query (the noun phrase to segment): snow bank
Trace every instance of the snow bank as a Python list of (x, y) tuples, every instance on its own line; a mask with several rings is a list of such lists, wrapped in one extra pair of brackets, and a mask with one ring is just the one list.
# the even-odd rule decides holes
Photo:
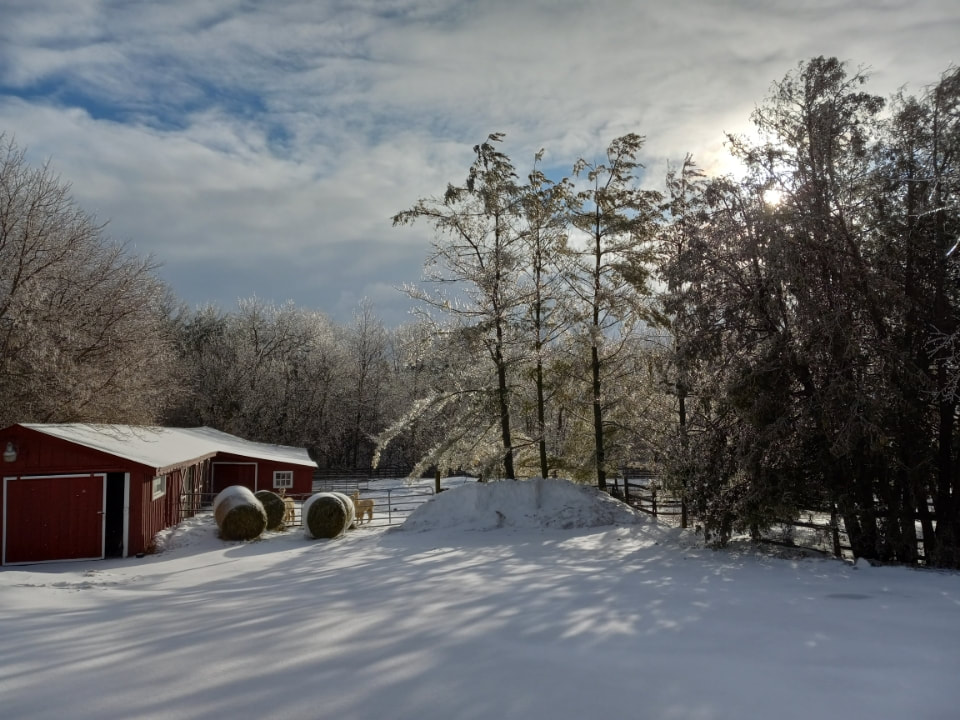
[(643, 521), (643, 516), (628, 506), (594, 487), (578, 485), (566, 480), (538, 478), (526, 481), (504, 481), (489, 483), (470, 483), (441, 493), (415, 510), (401, 526), (406, 530), (422, 531), (456, 527), (471, 530), (488, 530), (502, 527), (572, 529), (636, 523)]

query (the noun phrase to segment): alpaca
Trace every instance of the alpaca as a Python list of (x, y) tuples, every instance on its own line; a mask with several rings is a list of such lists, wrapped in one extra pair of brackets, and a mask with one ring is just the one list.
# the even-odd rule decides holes
[(356, 512), (356, 524), (359, 525), (362, 521), (365, 514), (368, 522), (372, 521), (374, 508), (374, 499), (361, 499), (359, 496), (359, 491), (354, 491), (351, 496)]
[(281, 489), (279, 495), (284, 504), (283, 525), (293, 525), (295, 520), (295, 502), (293, 498), (286, 496), (286, 493), (285, 489)]
[(284, 507), (285, 507), (283, 519), (283, 523), (286, 525), (290, 525), (294, 524), (295, 518), (295, 503), (292, 497), (283, 496)]

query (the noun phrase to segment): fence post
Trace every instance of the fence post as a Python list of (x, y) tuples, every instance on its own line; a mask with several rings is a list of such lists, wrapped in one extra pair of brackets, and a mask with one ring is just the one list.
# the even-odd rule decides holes
[(629, 480), (625, 472), (624, 477), (624, 497), (625, 501), (629, 503)]
[(652, 505), (652, 515), (657, 518), (657, 493), (656, 489), (652, 489), (651, 493)]

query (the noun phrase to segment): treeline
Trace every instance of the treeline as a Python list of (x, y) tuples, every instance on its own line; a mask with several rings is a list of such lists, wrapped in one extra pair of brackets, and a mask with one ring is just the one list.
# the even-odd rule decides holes
[[(25, 161), (24, 150), (0, 134), (0, 406), (0, 426), (24, 422), (67, 422), (208, 425), (251, 439), (310, 448), (320, 467), (369, 467), (376, 435), (418, 395), (418, 328), (386, 329), (366, 304), (360, 307), (352, 324), (337, 326), (321, 313), (249, 299), (230, 312), (213, 307), (186, 309), (157, 277), (155, 264), (110, 241), (97, 219), (76, 206), (67, 185), (47, 167), (31, 168)], [(388, 461), (409, 468), (420, 456), (418, 447), (401, 439), (391, 450)]]
[(918, 561), (918, 523), (926, 564), (960, 567), (960, 465), (958, 461), (958, 367), (960, 359), (960, 195), (960, 72), (954, 68), (917, 98), (900, 94), (887, 103), (863, 90), (866, 78), (834, 59), (816, 58), (774, 85), (772, 96), (752, 115), (759, 140), (732, 139), (732, 150), (747, 168), (743, 180), (702, 178), (688, 162), (668, 178), (668, 219), (658, 246), (660, 273), (667, 288), (660, 301), (674, 340), (668, 371), (682, 410), (673, 444), (664, 449), (664, 463), (676, 488), (696, 505), (705, 523), (723, 541), (733, 529), (760, 530), (776, 518), (792, 518), (800, 507), (831, 509), (842, 517), (856, 556), (911, 563)]
[(822, 56), (802, 64), (778, 83), (753, 115), (756, 137), (729, 137), (729, 149), (745, 169), (740, 177), (707, 178), (689, 157), (668, 173), (663, 193), (642, 188), (638, 176), (642, 138), (631, 133), (613, 141), (600, 164), (580, 159), (565, 178), (547, 178), (535, 157), (524, 181), (494, 135), (478, 146), (465, 180), (395, 216), (396, 223), (425, 222), (434, 229), (434, 250), (427, 267), (437, 288), (412, 291), (445, 319), (439, 325), (464, 345), (464, 355), (484, 361), (450, 377), (395, 427), (438, 409), (455, 417), (428, 457), (437, 460), (470, 457), (477, 466), (499, 461), (505, 475), (589, 472), (603, 488), (606, 474), (623, 462), (655, 464), (674, 492), (693, 508), (708, 535), (721, 544), (736, 530), (755, 533), (810, 508), (842, 517), (856, 555), (890, 561), (960, 567), (960, 465), (958, 461), (958, 378), (960, 374), (960, 70), (950, 70), (918, 97), (900, 94), (888, 101), (865, 91), (866, 76)]
[[(374, 315), (368, 303), (360, 306), (351, 325), (339, 326), (319, 312), (303, 310), (289, 304), (278, 306), (254, 298), (241, 301), (237, 310), (228, 314), (214, 307), (180, 313), (174, 320), (174, 335), (183, 374), (179, 401), (166, 409), (165, 422), (181, 426), (208, 425), (247, 438), (307, 448), (321, 468), (370, 468), (374, 435), (415, 399), (416, 375), (408, 370), (415, 352), (409, 328), (387, 329)], [(417, 449), (402, 440), (393, 449), (388, 462), (410, 468), (417, 459)]]
[(249, 299), (230, 312), (218, 308), (184, 309), (154, 276), (152, 265), (107, 242), (95, 220), (74, 207), (67, 188), (45, 168), (31, 171), (12, 142), (0, 163), (0, 334), (4, 424), (28, 421), (148, 422), (209, 425), (254, 439), (309, 447), (322, 467), (385, 464), (456, 469), (503, 477), (562, 474), (606, 485), (606, 475), (627, 464), (657, 469), (717, 543), (815, 508), (842, 517), (857, 556), (895, 561), (960, 568), (960, 473), (958, 411), (960, 368), (960, 229), (957, 194), (960, 183), (960, 71), (949, 71), (917, 97), (900, 94), (886, 101), (865, 91), (865, 77), (832, 58), (814, 58), (784, 77), (754, 113), (755, 136), (729, 138), (729, 149), (745, 169), (736, 177), (707, 177), (689, 157), (670, 170), (660, 192), (641, 182), (643, 137), (632, 133), (613, 140), (600, 161), (580, 159), (566, 172), (543, 168), (542, 151), (522, 173), (503, 150), (500, 133), (479, 144), (464, 178), (396, 215), (394, 223), (426, 225), (433, 237), (423, 283), (408, 289), (423, 309), (415, 323), (386, 329), (366, 304), (342, 327), (321, 313)]

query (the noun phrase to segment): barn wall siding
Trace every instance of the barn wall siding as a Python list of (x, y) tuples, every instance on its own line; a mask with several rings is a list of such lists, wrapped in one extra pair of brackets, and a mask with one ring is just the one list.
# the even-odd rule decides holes
[(225, 453), (218, 453), (214, 459), (214, 463), (232, 463), (245, 464), (254, 463), (256, 467), (256, 476), (255, 487), (251, 481), (249, 489), (254, 490), (268, 490), (275, 491), (273, 484), (273, 475), (275, 471), (293, 471), (293, 488), (286, 490), (287, 494), (308, 494), (312, 492), (313, 475), (315, 467), (266, 460)]
[(313, 473), (314, 468), (223, 453), (219, 453), (213, 460), (213, 492), (218, 492), (231, 485), (241, 485), (253, 491), (268, 490), (279, 492), (273, 485), (274, 471), (293, 471), (293, 487), (286, 489), (287, 494), (307, 494), (312, 491)]
[(12, 462), (3, 461), (4, 475), (12, 474), (8, 470), (23, 474), (39, 471), (50, 474), (61, 472), (87, 471), (96, 472), (118, 472), (135, 463), (103, 452), (88, 448), (26, 428), (14, 426), (0, 433), (0, 453), (6, 447), (8, 442), (12, 442), (17, 451), (17, 459)]
[(154, 476), (153, 472), (143, 476), (140, 484), (140, 516), (142, 520), (137, 539), (138, 548), (135, 552), (149, 552), (153, 550), (154, 538), (158, 532), (174, 524), (178, 521), (175, 502), (175, 498), (179, 498), (181, 482), (181, 471), (177, 470), (166, 474), (166, 489), (163, 495), (156, 499), (152, 498)]
[(166, 473), (166, 491), (160, 498), (153, 499), (153, 482), (155, 475), (151, 473), (146, 473), (138, 484), (139, 496), (137, 502), (131, 502), (131, 507), (140, 507), (139, 516), (141, 520), (136, 536), (136, 553), (153, 551), (156, 534), (178, 523), (183, 518), (192, 516), (200, 507), (196, 500), (199, 494), (209, 492), (210, 458), (194, 464), (174, 469)]
[(245, 487), (254, 492), (258, 489), (258, 467), (256, 462), (245, 458), (241, 459), (233, 458), (225, 459), (219, 455), (213, 460), (213, 493), (219, 493), (227, 487), (238, 485)]

